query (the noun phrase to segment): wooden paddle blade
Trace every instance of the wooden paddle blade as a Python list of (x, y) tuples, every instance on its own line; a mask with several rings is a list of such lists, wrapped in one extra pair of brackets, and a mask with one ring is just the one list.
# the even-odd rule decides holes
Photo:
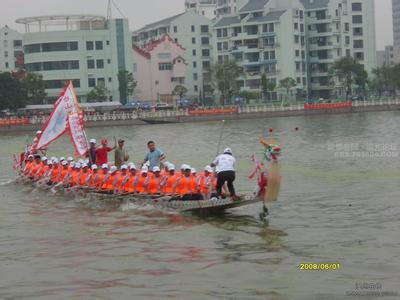
[(264, 202), (273, 202), (278, 200), (279, 192), (280, 192), (281, 182), (280, 166), (276, 163), (271, 163), (268, 175), (268, 181), (267, 190), (264, 196)]

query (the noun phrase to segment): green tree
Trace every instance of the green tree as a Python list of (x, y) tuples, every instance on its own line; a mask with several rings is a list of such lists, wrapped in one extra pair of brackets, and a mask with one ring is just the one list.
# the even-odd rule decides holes
[(120, 70), (118, 73), (119, 89), (120, 97), (120, 101), (122, 104), (126, 104), (128, 100), (128, 98), (132, 96), (135, 88), (136, 88), (137, 83), (134, 79), (133, 74), (126, 70)]
[(87, 101), (92, 103), (93, 102), (104, 102), (108, 101), (109, 95), (110, 95), (110, 91), (105, 87), (103, 85), (99, 85), (92, 89), (87, 95)]
[(243, 74), (243, 68), (239, 66), (233, 61), (227, 61), (221, 64), (216, 64), (212, 66), (211, 71), (212, 83), (215, 89), (221, 93), (221, 104), (224, 105), (230, 102), (234, 94), (238, 92), (240, 88), (237, 83), (237, 79)]
[(179, 85), (175, 86), (175, 87), (172, 93), (174, 95), (175, 95), (179, 96), (179, 100), (180, 100), (185, 96), (188, 91), (187, 88), (182, 85)]
[(271, 100), (271, 98), (270, 96), (272, 91), (274, 91), (276, 87), (276, 84), (271, 80), (267, 79), (265, 73), (263, 73), (261, 79), (261, 89), (262, 95), (264, 100)]
[(7, 72), (3, 72), (5, 73), (0, 73), (0, 108), (1, 110), (5, 109), (9, 109), (13, 110), (24, 107), (27, 103), (27, 96), (26, 91), (23, 87), (22, 83), (18, 80), (12, 77), (11, 73)]
[(21, 79), (21, 83), (27, 95), (27, 103), (32, 104), (44, 104), (47, 94), (45, 91), (46, 87), (47, 87), (46, 83), (43, 79), (42, 75), (37, 74), (33, 73), (28, 73), (25, 77)]
[(358, 85), (360, 87), (364, 87), (367, 81), (368, 75), (365, 71), (363, 66), (358, 61), (351, 57), (347, 56), (335, 61), (331, 67), (329, 71), (330, 72), (330, 76), (336, 78), (343, 87), (344, 85), (347, 100), (352, 93), (352, 88), (354, 84)]
[[(286, 93), (286, 99), (289, 100), (290, 90), (296, 86), (297, 85), (296, 80), (290, 77), (287, 77), (279, 81), (279, 87), (283, 89), (285, 89)], [(281, 107), (282, 106), (284, 105), (284, 98), (282, 97)]]

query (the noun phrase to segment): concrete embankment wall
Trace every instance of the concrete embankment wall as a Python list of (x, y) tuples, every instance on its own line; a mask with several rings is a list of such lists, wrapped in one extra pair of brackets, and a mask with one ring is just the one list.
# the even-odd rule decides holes
[[(101, 120), (95, 121), (89, 121), (84, 124), (87, 128), (111, 126), (131, 126), (144, 125), (158, 123), (175, 123), (198, 122), (225, 120), (256, 119), (263, 118), (288, 117), (295, 116), (308, 116), (332, 114), (357, 113), (364, 112), (395, 111), (400, 111), (400, 104), (384, 104), (380, 105), (361, 106), (346, 108), (314, 110), (306, 110), (302, 109), (294, 110), (277, 111), (236, 113), (224, 115), (212, 115), (190, 116), (186, 115), (182, 116), (158, 117), (149, 117), (140, 119), (118, 120), (109, 120), (105, 121)], [(3, 134), (17, 132), (31, 132), (39, 129), (43, 126), (39, 124), (33, 125), (25, 125), (4, 127), (0, 127), (0, 134)]]

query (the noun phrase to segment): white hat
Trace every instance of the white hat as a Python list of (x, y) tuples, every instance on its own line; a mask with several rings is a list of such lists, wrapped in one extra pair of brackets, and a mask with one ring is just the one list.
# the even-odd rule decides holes
[(175, 165), (171, 163), (171, 164), (168, 165), (168, 170), (170, 171), (171, 170), (175, 170)]
[(88, 167), (88, 164), (86, 163), (84, 163), (80, 166), (83, 168)]
[(60, 163), (59, 162), (59, 161), (56, 157), (54, 160), (53, 158), (53, 163), (56, 164)]
[(69, 162), (73, 161), (74, 159), (72, 157), (68, 157), (67, 160)]
[(89, 159), (85, 159), (84, 162), (84, 163), (89, 164), (90, 164), (90, 160)]
[(224, 153), (225, 154), (232, 154), (232, 149), (230, 148), (225, 148)]
[(97, 170), (98, 168), (96, 164), (93, 164), (91, 167), (92, 170)]
[(63, 160), (61, 164), (63, 165), (61, 166), (65, 166), (69, 163), (67, 161)]
[(150, 162), (148, 161), (144, 164), (148, 167), (150, 166)]
[(115, 166), (112, 166), (110, 169), (109, 173), (111, 174), (117, 171), (119, 169)]
[(70, 168), (71, 167), (74, 167), (75, 163), (73, 161), (69, 163)]
[(156, 167), (153, 167), (153, 172), (160, 172), (161, 171), (159, 167), (158, 166), (154, 166)]
[(122, 165), (121, 168), (121, 170), (127, 170), (128, 168), (128, 166), (126, 165)]
[(53, 162), (50, 160), (48, 160), (47, 165), (53, 165)]
[(168, 167), (171, 163), (167, 161), (163, 163), (164, 167)]
[(184, 170), (186, 168), (186, 164), (182, 164), (180, 168), (182, 170)]
[(137, 169), (135, 165), (136, 164), (131, 163), (129, 166), (129, 169), (132, 170), (136, 170)]
[(40, 131), (39, 129), (36, 133), (36, 135), (38, 135), (42, 133), (41, 129)]
[(90, 143), (92, 143), (96, 144), (96, 139), (90, 139)]
[(65, 159), (65, 157), (60, 157), (60, 161), (64, 161)]
[(76, 163), (75, 163), (74, 167), (77, 168), (81, 168), (81, 164), (78, 162)]
[(191, 168), (191, 173), (197, 173), (197, 172), (195, 168)]
[(29, 158), (33, 158), (35, 157), (31, 154), (28, 155), (28, 160)]
[(100, 167), (103, 169), (109, 169), (109, 168), (108, 164), (104, 164)]
[(148, 173), (148, 167), (147, 166), (143, 166), (141, 170), (142, 173)]
[(78, 162), (78, 163), (83, 164), (84, 162), (84, 160), (83, 159), (79, 159)]
[(42, 161), (47, 161), (49, 159), (45, 156), (43, 156), (42, 159)]
[(210, 166), (206, 166), (204, 169), (204, 171), (206, 171), (210, 173), (214, 172), (213, 171), (212, 167)]
[(53, 157), (50, 158), (53, 162), (56, 158), (57, 160), (57, 158), (53, 156)]
[(191, 170), (192, 169), (190, 165), (185, 164), (184, 166), (184, 170)]

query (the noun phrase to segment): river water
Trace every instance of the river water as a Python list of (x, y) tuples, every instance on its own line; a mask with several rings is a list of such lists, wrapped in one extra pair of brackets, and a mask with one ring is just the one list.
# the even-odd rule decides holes
[[(168, 213), (134, 205), (113, 206), (72, 197), (56, 197), (28, 186), (19, 186), (8, 182), (15, 176), (10, 163), (11, 154), (23, 149), (27, 137), (23, 135), (1, 135), (0, 183), (0, 299), (354, 299), (375, 299), (378, 291), (381, 299), (398, 299), (400, 295), (400, 161), (400, 114), (396, 112), (354, 114), (233, 121), (226, 123), (221, 147), (231, 146), (238, 161), (237, 189), (244, 193), (252, 191), (254, 184), (246, 179), (252, 168), (249, 156), (255, 152), (260, 158), (262, 149), (256, 140), (273, 127), (283, 149), (281, 161), (283, 182), (279, 201), (269, 206), (270, 214), (267, 222), (260, 222), (261, 203), (233, 210), (222, 217), (205, 218)], [(124, 137), (133, 161), (139, 163), (143, 157), (147, 140), (154, 139), (176, 165), (188, 163), (200, 169), (214, 158), (221, 122), (88, 129), (88, 137)], [(340, 270), (318, 271), (299, 270), (300, 263), (340, 263)], [(50, 147), (49, 155), (66, 156), (73, 150), (66, 137)], [(368, 150), (385, 151), (366, 156)]]

